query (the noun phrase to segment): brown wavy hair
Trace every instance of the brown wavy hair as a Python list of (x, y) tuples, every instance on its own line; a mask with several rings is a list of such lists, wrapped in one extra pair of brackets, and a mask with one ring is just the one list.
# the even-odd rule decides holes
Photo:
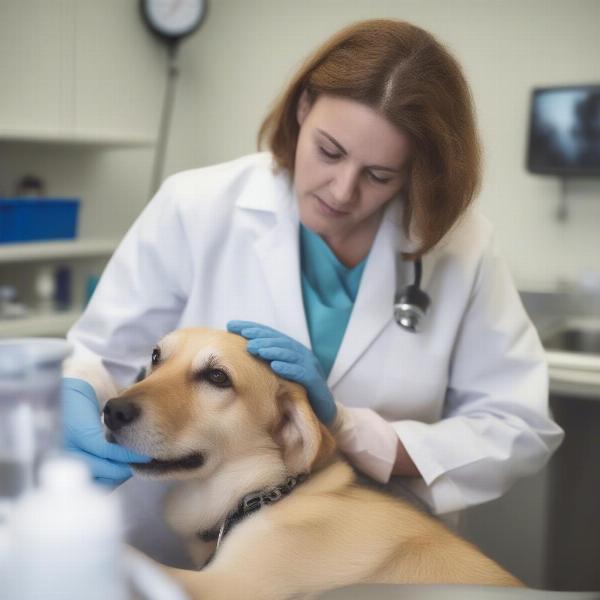
[(259, 147), (266, 145), (273, 154), (277, 165), (293, 174), (296, 148), (299, 132), (296, 110), (300, 95), (305, 89), (312, 103), (321, 93), (351, 99), (372, 107), (410, 137), (412, 145), (405, 195), (403, 225), (407, 234), (416, 233), (420, 246), (404, 257), (415, 259), (433, 248), (453, 226), (471, 203), (479, 188), (481, 176), (480, 148), (471, 93), (460, 66), (448, 50), (429, 33), (406, 22), (382, 19), (362, 21), (343, 29), (327, 41), (309, 57), (279, 98), (261, 125), (258, 136)]

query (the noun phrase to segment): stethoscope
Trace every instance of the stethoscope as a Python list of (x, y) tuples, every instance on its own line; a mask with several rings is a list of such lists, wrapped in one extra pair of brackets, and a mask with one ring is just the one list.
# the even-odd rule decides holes
[[(396, 323), (403, 329), (412, 333), (418, 332), (431, 301), (427, 293), (420, 288), (422, 272), (422, 262), (420, 258), (414, 261), (414, 281), (403, 290), (398, 290), (398, 283), (397, 283), (393, 309)], [(401, 281), (405, 261), (402, 258), (401, 253), (396, 254), (396, 282)]]

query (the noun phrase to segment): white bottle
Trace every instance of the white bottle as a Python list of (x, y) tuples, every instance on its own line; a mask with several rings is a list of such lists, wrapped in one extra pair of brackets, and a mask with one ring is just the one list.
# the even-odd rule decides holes
[(52, 312), (54, 309), (54, 297), (56, 286), (54, 274), (51, 268), (47, 267), (43, 267), (38, 272), (35, 282), (35, 290), (37, 297), (37, 311), (45, 313)]
[(107, 493), (93, 483), (86, 465), (77, 459), (62, 455), (48, 459), (40, 468), (40, 487), (25, 494), (16, 502), (10, 518), (9, 598), (24, 600), (126, 600), (127, 596), (123, 559), (121, 511), (116, 497)]

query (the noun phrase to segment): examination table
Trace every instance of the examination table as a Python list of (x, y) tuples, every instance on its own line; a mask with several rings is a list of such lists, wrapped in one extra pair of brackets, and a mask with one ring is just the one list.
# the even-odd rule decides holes
[(600, 592), (571, 592), (536, 590), (517, 588), (501, 588), (486, 586), (440, 585), (403, 585), (373, 584), (371, 585), (356, 585), (338, 589), (324, 594), (318, 598), (325, 600), (522, 600), (600, 600)]

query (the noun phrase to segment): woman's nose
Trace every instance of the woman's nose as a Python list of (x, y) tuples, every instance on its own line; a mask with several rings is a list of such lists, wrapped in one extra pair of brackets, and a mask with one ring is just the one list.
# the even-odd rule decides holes
[(356, 169), (349, 166), (340, 166), (336, 172), (330, 186), (330, 191), (333, 199), (338, 207), (342, 205), (350, 203), (355, 197), (358, 188), (359, 174)]

